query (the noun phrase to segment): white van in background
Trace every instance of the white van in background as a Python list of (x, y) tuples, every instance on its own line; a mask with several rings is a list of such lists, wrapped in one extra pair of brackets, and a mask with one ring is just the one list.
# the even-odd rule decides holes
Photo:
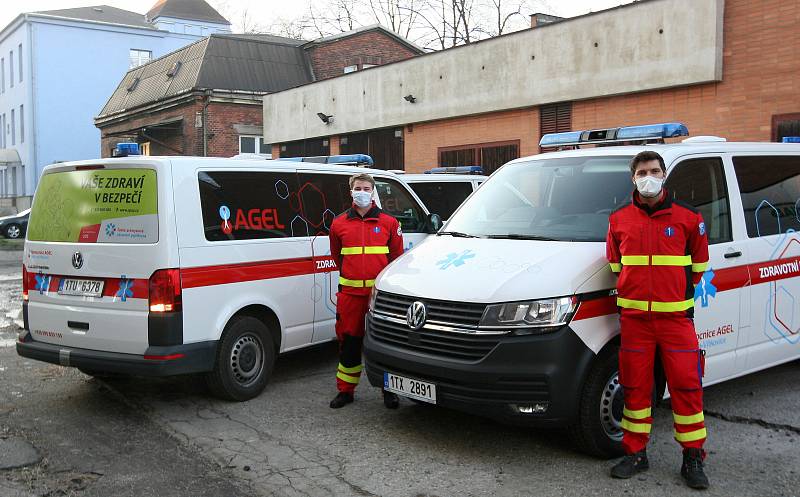
[(402, 174), (397, 177), (409, 185), (419, 197), (430, 212), (438, 214), (444, 220), (449, 219), (456, 210), (472, 192), (476, 190), (488, 177), (483, 175), (479, 167), (463, 166), (465, 167), (441, 168), (435, 168), (420, 174)]
[[(694, 290), (695, 331), (706, 356), (705, 386), (800, 358), (800, 234), (800, 144), (783, 143), (728, 143), (722, 138), (698, 137), (673, 144), (640, 145), (689, 133), (680, 123), (570, 132), (543, 136), (541, 146), (577, 148), (518, 159), (501, 167), (464, 203), (438, 234), (387, 268), (377, 280), (371, 299), (364, 344), (365, 366), (370, 383), (411, 398), (514, 423), (546, 427), (565, 426), (576, 446), (593, 455), (610, 456), (621, 454), (623, 392), (618, 380), (619, 322), (615, 297), (616, 280), (606, 259), (605, 240), (610, 212), (631, 202), (630, 160), (642, 150), (657, 150), (667, 165), (666, 187), (670, 194), (702, 213), (709, 242), (709, 267)], [(659, 391), (664, 392), (663, 374), (657, 374)], [(638, 146), (606, 146), (628, 142)], [(605, 146), (579, 149), (599, 142)]]
[(439, 226), (412, 191), (391, 173), (328, 163), (209, 158), (132, 156), (55, 164), (45, 168), (34, 198), (23, 261), (23, 329), (16, 347), (20, 356), (76, 367), (89, 374), (110, 372), (146, 375), (168, 375), (206, 372), (213, 392), (227, 399), (246, 400), (259, 394), (267, 383), (277, 354), (333, 339), (338, 271), (330, 255), (327, 231), (334, 217), (351, 206), (348, 177), (361, 171), (374, 175), (383, 209), (401, 221), (406, 245), (417, 244)]

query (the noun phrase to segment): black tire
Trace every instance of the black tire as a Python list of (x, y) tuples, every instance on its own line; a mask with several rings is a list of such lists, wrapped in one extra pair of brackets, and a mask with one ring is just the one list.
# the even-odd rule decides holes
[(7, 225), (4, 231), (5, 237), (11, 239), (17, 239), (21, 237), (23, 233), (20, 225), (15, 223)]
[(206, 381), (212, 393), (222, 399), (236, 401), (245, 401), (256, 397), (264, 390), (273, 370), (276, 358), (275, 347), (269, 330), (265, 324), (257, 318), (249, 316), (236, 316), (227, 324), (219, 343), (213, 371), (206, 374)]
[(618, 379), (618, 346), (612, 346), (607, 349), (595, 361), (587, 377), (580, 395), (578, 415), (575, 423), (568, 427), (569, 436), (578, 449), (590, 455), (605, 458), (611, 458), (623, 455), (622, 441), (622, 432), (620, 426), (622, 416), (623, 402), (622, 388)]

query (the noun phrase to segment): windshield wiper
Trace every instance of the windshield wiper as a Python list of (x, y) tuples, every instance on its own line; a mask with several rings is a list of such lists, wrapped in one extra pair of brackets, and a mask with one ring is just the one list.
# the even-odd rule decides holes
[(487, 235), (487, 238), (492, 239), (504, 239), (525, 240), (548, 241), (564, 241), (548, 237), (536, 235), (529, 235), (517, 234), (511, 233), (513, 234), (505, 234)]
[(469, 238), (479, 238), (478, 236), (454, 231), (443, 231), (437, 233), (437, 236), (445, 235), (449, 235), (454, 237)]

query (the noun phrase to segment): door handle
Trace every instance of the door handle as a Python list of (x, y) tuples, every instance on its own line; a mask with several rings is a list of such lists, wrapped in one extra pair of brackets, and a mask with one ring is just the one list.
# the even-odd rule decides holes
[(739, 257), (743, 254), (742, 253), (741, 251), (734, 251), (732, 252), (728, 252), (724, 254), (724, 258), (728, 258), (726, 259)]
[(72, 329), (82, 330), (87, 331), (89, 330), (89, 323), (84, 322), (72, 321), (68, 321), (68, 327)]

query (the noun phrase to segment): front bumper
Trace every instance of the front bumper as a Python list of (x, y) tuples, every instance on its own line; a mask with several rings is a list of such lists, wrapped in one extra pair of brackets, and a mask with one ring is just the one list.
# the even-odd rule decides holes
[[(378, 318), (376, 334), (376, 317), (370, 314), (367, 320), (367, 330), (364, 342), (365, 369), (370, 385), (382, 388), (384, 371), (436, 384), (437, 405), (492, 418), (508, 423), (538, 426), (563, 426), (573, 421), (577, 415), (580, 394), (586, 375), (595, 355), (567, 325), (548, 334), (523, 336), (496, 336), (496, 343), (488, 343), (481, 337), (481, 345), (489, 351), (477, 360), (448, 357), (447, 343), (439, 351), (429, 345), (435, 341), (437, 336), (413, 336), (413, 332), (408, 332), (404, 338), (400, 329), (394, 327), (388, 341), (386, 333), (381, 331), (382, 322)], [(544, 413), (525, 414), (518, 408), (536, 405), (547, 405)], [(452, 332), (439, 331), (440, 337)]]
[[(50, 363), (92, 371), (147, 376), (168, 376), (212, 371), (214, 365), (217, 343), (213, 341), (171, 346), (149, 346), (144, 355), (129, 354), (83, 349), (35, 341), (28, 331), (24, 330), (20, 335), (16, 347), (19, 356)], [(144, 359), (148, 356), (157, 358)]]

